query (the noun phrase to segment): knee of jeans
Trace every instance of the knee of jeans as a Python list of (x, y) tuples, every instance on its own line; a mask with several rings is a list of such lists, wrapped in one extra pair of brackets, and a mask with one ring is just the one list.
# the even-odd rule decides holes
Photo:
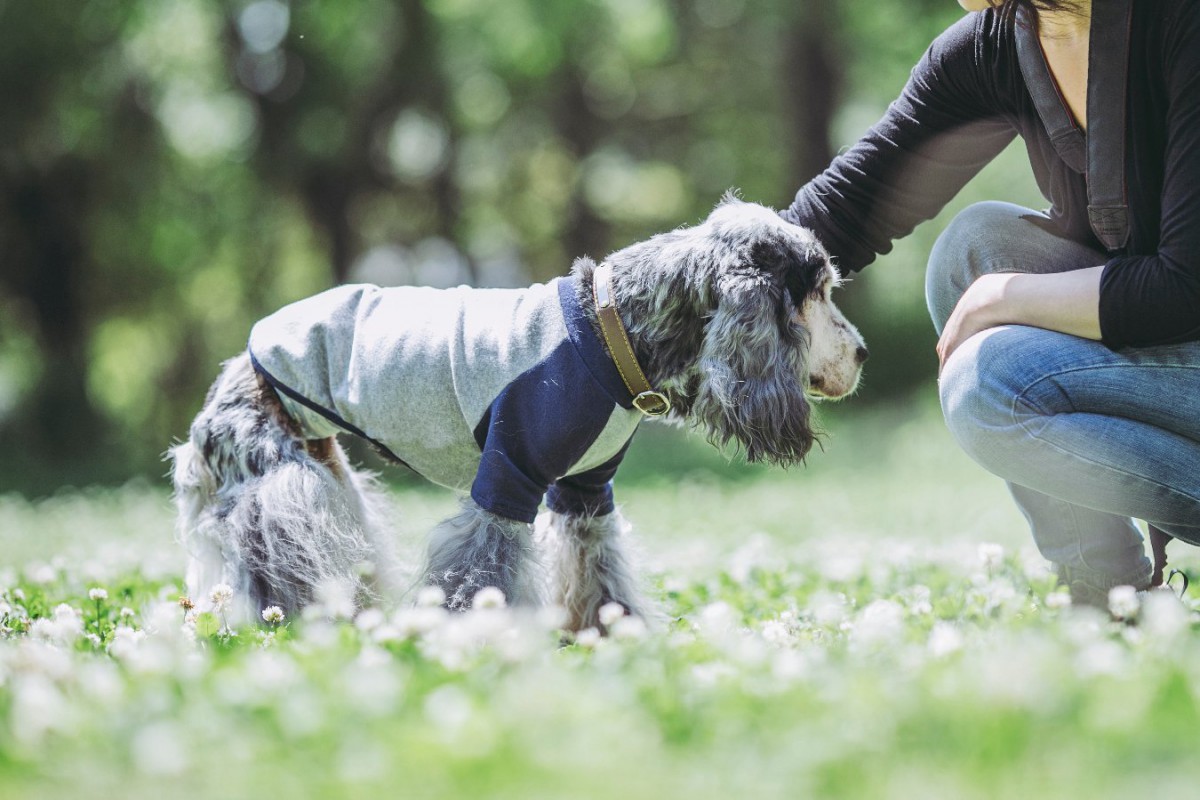
[(994, 329), (973, 336), (961, 345), (946, 362), (939, 378), (939, 394), (947, 427), (964, 451), (984, 467), (1001, 475), (1005, 452), (1014, 441), (1019, 423), (1014, 407), (1014, 400), (1019, 390), (1012, 375), (1004, 367), (1004, 359), (996, 356), (988, 342), (996, 335)]
[(994, 201), (986, 201), (971, 205), (955, 216), (935, 241), (928, 262), (925, 287), (928, 309), (939, 334), (962, 293), (979, 275), (981, 262), (987, 259), (987, 251), (998, 238), (1003, 238), (1000, 230), (1020, 213), (1010, 204)]

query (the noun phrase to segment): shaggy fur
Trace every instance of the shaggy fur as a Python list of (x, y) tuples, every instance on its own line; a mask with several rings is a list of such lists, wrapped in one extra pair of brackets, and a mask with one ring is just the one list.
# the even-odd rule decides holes
[(548, 516), (548, 543), (553, 549), (553, 599), (567, 614), (566, 629), (576, 631), (593, 626), (606, 633), (605, 626), (599, 622), (599, 609), (608, 603), (618, 603), (631, 615), (650, 620), (658, 614), (644, 596), (627, 542), (631, 527), (619, 512), (601, 516), (585, 516), (575, 517), (551, 512)]
[(392, 578), (393, 567), (388, 548), (378, 531), (387, 504), (372, 475), (353, 470), (334, 439), (306, 441), (283, 411), (273, 391), (259, 379), (245, 354), (229, 361), (192, 426), (189, 441), (172, 448), (175, 500), (179, 513), (179, 538), (189, 555), (188, 592), (204, 609), (210, 605), (205, 595), (218, 583), (234, 588), (233, 618), (245, 621), (270, 604), (294, 611), (310, 603), (318, 586), (335, 581), (353, 586), (360, 598), (374, 597)]
[(509, 603), (519, 605), (535, 605), (543, 601), (545, 593), (534, 555), (531, 525), (497, 516), (480, 508), (469, 500), (463, 500), (461, 512), (437, 525), (431, 534), (424, 583), (442, 588), (446, 594), (446, 606), (453, 610), (469, 609), (476, 593), (487, 586), (501, 589)]
[[(854, 390), (866, 352), (860, 337), (829, 299), (839, 277), (811, 232), (785, 222), (769, 209), (727, 197), (701, 225), (665, 233), (612, 254), (614, 296), (636, 355), (652, 385), (669, 397), (673, 407), (667, 419), (701, 429), (718, 447), (733, 443), (751, 460), (790, 466), (802, 460), (815, 442), (809, 396), (840, 397)], [(245, 355), (228, 362), (191, 429), (190, 440), (172, 450), (181, 539), (189, 551), (188, 588), (201, 605), (215, 582), (232, 585), (247, 618), (271, 603), (294, 611), (312, 600), (316, 587), (330, 580), (353, 582), (362, 596), (375, 590), (362, 574), (389, 575), (387, 548), (378, 522), (379, 494), (370, 478), (351, 469), (335, 439), (305, 440), (268, 385), (258, 380)], [(460, 512), (434, 529), (422, 579), (445, 590), (448, 608), (467, 609), (479, 589), (495, 585), (514, 605), (543, 602), (546, 582), (528, 524), (491, 514), (466, 499)], [(616, 512), (603, 516), (550, 514), (551, 599), (567, 609), (569, 630), (599, 627), (598, 608), (613, 601), (639, 617), (651, 615), (626, 546), (626, 524)], [(581, 257), (571, 270), (575, 291), (591, 325), (599, 332), (592, 303), (593, 261)]]

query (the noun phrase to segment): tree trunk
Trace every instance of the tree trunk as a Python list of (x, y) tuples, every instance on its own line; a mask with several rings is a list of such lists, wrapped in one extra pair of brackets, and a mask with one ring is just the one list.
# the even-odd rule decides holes
[(834, 151), (830, 143), (830, 131), (842, 92), (844, 77), (837, 55), (841, 36), (840, 22), (835, 4), (826, 2), (804, 2), (795, 4), (790, 28), (785, 39), (782, 84), (785, 88), (784, 102), (790, 124), (788, 140), (791, 144), (791, 183), (798, 188), (825, 169), (833, 158)]

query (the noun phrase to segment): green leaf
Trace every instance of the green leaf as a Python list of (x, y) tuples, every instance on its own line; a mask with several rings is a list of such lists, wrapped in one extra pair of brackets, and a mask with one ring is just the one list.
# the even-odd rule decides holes
[(209, 637), (215, 636), (221, 626), (219, 621), (215, 615), (209, 612), (199, 614), (196, 620), (196, 630), (198, 636)]

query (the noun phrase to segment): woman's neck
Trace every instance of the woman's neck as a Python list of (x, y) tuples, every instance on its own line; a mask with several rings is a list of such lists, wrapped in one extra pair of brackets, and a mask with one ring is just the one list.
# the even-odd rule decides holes
[(1085, 40), (1089, 37), (1092, 0), (1076, 0), (1072, 7), (1057, 11), (1041, 11), (1038, 15), (1039, 36), (1045, 40), (1059, 41), (1063, 40), (1072, 41)]

